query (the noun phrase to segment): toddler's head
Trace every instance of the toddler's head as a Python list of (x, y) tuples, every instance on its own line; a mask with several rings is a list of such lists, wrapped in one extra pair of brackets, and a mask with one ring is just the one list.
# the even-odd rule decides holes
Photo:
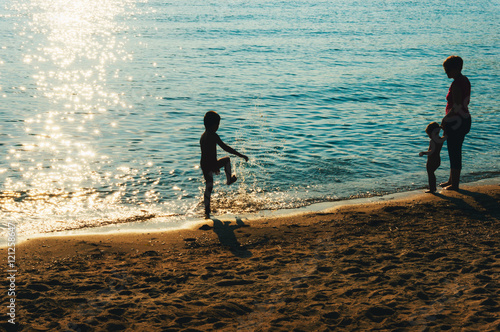
[(430, 138), (432, 138), (433, 135), (438, 134), (439, 134), (440, 129), (440, 125), (436, 122), (432, 122), (427, 126), (425, 131)]

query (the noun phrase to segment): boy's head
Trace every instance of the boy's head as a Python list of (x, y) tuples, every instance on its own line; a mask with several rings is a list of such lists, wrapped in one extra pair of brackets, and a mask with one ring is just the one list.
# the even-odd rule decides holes
[(443, 63), (444, 70), (448, 73), (452, 71), (456, 71), (460, 73), (463, 67), (463, 60), (461, 57), (453, 55), (454, 56), (449, 56)]
[(425, 131), (430, 138), (432, 138), (433, 133), (437, 130), (438, 134), (440, 130), (440, 125), (436, 122), (432, 122), (427, 126)]
[(206, 113), (204, 117), (204, 125), (207, 131), (208, 130), (218, 128), (220, 121), (220, 116), (214, 111), (210, 111)]

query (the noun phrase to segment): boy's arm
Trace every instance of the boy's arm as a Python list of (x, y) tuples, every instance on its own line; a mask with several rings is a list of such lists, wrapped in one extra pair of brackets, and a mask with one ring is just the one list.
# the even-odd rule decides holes
[(244, 161), (248, 161), (248, 157), (247, 156), (240, 153), (234, 149), (227, 145), (222, 141), (218, 135), (217, 136), (217, 143), (221, 148), (227, 152), (235, 155), (244, 159), (246, 160)]

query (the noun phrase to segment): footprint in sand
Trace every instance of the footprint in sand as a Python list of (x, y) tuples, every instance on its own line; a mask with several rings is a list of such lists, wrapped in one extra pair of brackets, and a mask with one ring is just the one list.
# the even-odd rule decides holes
[(379, 323), (381, 322), (388, 317), (394, 314), (395, 312), (394, 310), (388, 307), (382, 306), (377, 306), (369, 308), (365, 313), (365, 316), (375, 322)]

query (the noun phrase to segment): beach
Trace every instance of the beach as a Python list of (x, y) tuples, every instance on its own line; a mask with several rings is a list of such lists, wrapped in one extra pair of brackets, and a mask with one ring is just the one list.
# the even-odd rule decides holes
[[(167, 232), (34, 238), (16, 246), (16, 326), (19, 331), (345, 331), (359, 330), (404, 331), (495, 331), (500, 329), (500, 294), (499, 283), (500, 261), (500, 185), (467, 186), (457, 192), (447, 191), (367, 204), (341, 206), (324, 211), (253, 220), (235, 218), (207, 220), (192, 229)], [(11, 331), (13, 326), (4, 320), (0, 326), (1, 331)]]
[[(4, 320), (0, 321), (0, 331), (368, 331), (499, 331), (499, 249), (500, 125), (497, 97), (500, 87), (498, 6), (494, 1), (446, 2), (434, 0), (402, 2), (374, 0), (364, 7), (353, 1), (222, 1), (18, 0), (1, 5), (0, 66), (0, 251), (4, 256)], [(461, 140), (451, 136), (441, 152), (442, 166), (436, 170), (437, 183), (456, 177), (460, 168), (462, 190), (423, 194), (428, 182), (424, 153), (430, 145), (425, 128), (449, 112), (448, 102), (461, 99), (471, 115), (472, 126), (462, 145), (463, 167), (457, 163)], [(231, 172), (239, 181), (227, 187), (223, 173), (215, 177), (211, 202), (214, 219), (203, 219), (207, 184), (200, 160), (200, 138), (205, 130), (204, 114), (212, 110), (220, 114), (220, 154), (209, 148), (212, 161), (237, 151), (244, 159), (231, 157)], [(460, 55), (472, 92), (463, 98), (450, 95), (459, 67), (442, 65), (451, 54)]]

